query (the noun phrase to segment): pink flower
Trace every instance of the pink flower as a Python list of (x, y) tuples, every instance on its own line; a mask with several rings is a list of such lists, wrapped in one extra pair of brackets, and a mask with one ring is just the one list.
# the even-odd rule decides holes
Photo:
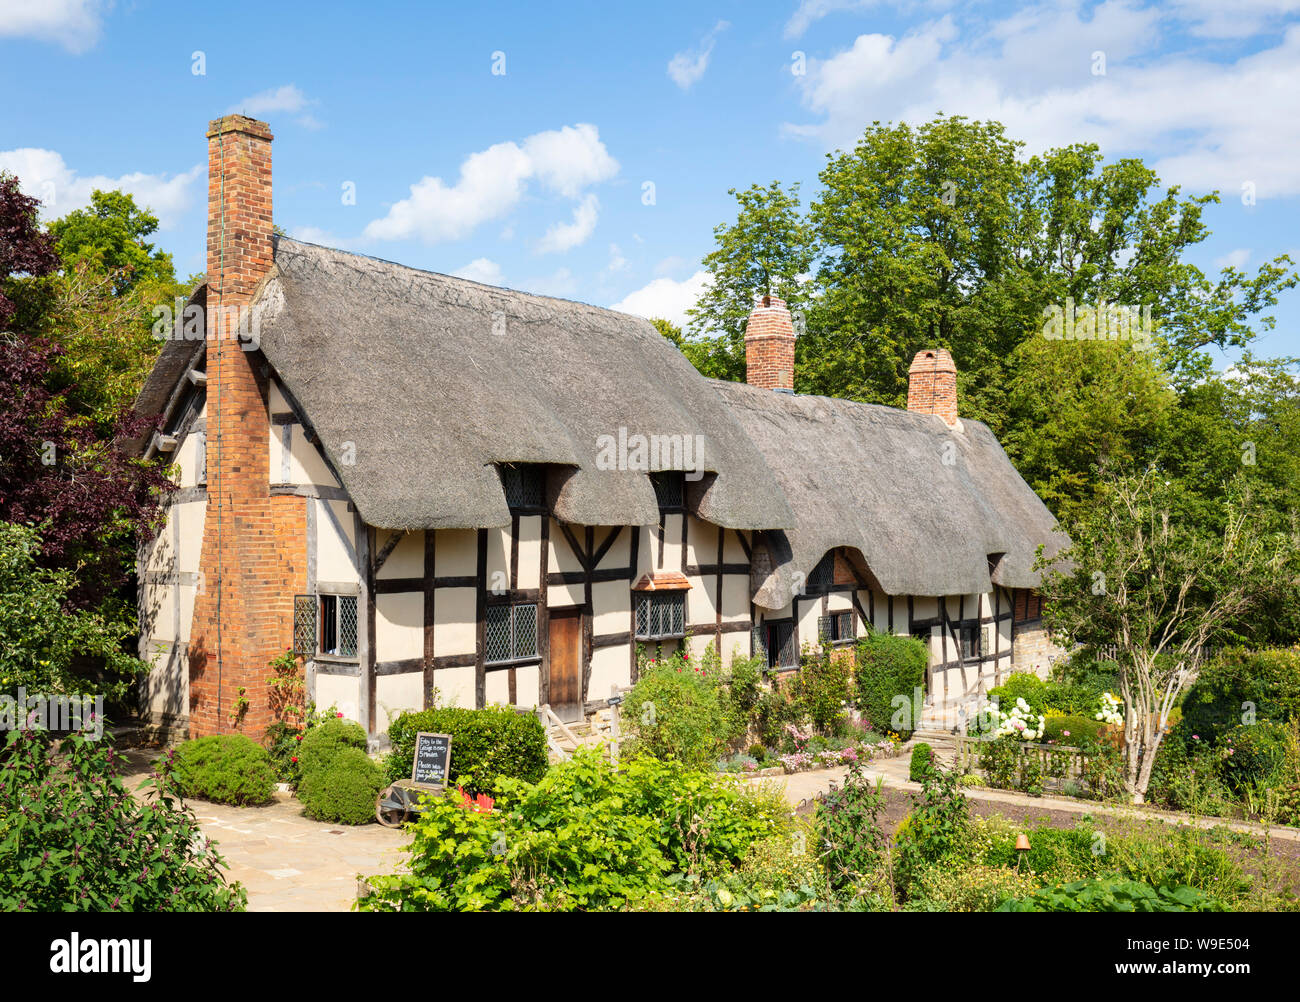
[(1066, 737), (1069, 737), (1071, 732), (1068, 730), (1062, 730), (1062, 735)]

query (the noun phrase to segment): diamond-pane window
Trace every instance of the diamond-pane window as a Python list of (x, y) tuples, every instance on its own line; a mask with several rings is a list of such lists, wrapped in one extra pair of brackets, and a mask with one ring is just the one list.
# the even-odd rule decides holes
[(685, 594), (681, 592), (664, 592), (662, 593), (641, 593), (637, 595), (637, 635), (639, 639), (654, 639), (670, 637), (682, 637), (685, 633)]
[(808, 575), (808, 584), (819, 588), (831, 586), (833, 582), (834, 566), (834, 551), (828, 551)]
[(654, 487), (660, 511), (673, 511), (682, 509), (684, 505), (684, 476), (681, 472), (665, 471), (649, 474)]
[(545, 483), (544, 468), (535, 464), (502, 464), (499, 468), (502, 485), (510, 509), (531, 510), (545, 508)]
[(499, 663), (537, 657), (537, 606), (533, 603), (489, 606), (486, 611), (484, 659), (486, 663)]
[(768, 663), (770, 668), (790, 668), (798, 666), (798, 654), (794, 642), (794, 625), (792, 620), (771, 622), (767, 624), (768, 634), (767, 641)]
[(357, 596), (321, 594), (319, 598), (319, 638), (315, 653), (336, 657), (353, 658), (357, 656), (358, 615)]
[(317, 599), (311, 595), (295, 595), (294, 600), (294, 653), (310, 657), (316, 653), (317, 626)]

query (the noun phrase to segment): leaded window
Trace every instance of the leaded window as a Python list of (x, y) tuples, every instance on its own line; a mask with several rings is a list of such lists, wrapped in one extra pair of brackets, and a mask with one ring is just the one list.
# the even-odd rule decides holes
[(508, 506), (513, 510), (536, 510), (545, 508), (545, 475), (544, 468), (535, 464), (502, 464), (499, 468), (500, 477)]
[(637, 639), (655, 639), (681, 637), (685, 636), (685, 593), (681, 591), (671, 592), (637, 592)]
[(681, 472), (667, 471), (650, 473), (650, 478), (654, 487), (660, 512), (679, 511), (684, 508), (684, 476)]
[(836, 612), (819, 619), (819, 634), (823, 643), (841, 644), (849, 642), (855, 639), (854, 634), (852, 611)]
[(767, 632), (766, 641), (766, 649), (768, 657), (768, 665), (770, 669), (783, 669), (799, 667), (799, 658), (794, 639), (794, 620), (784, 620), (766, 623)]
[(833, 584), (834, 568), (834, 551), (828, 551), (809, 574), (808, 583), (812, 588), (828, 588)]
[(533, 603), (489, 605), (486, 610), (484, 663), (502, 663), (529, 659), (537, 657), (537, 605)]
[(356, 595), (343, 595), (321, 594), (319, 598), (317, 653), (321, 655), (348, 658), (357, 658), (358, 606)]

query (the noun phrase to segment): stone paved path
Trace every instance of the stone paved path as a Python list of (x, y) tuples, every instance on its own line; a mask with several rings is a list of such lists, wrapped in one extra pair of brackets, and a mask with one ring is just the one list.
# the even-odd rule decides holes
[[(247, 887), (249, 911), (348, 911), (356, 895), (357, 877), (396, 872), (404, 866), (406, 856), (400, 849), (411, 841), (408, 833), (374, 824), (362, 826), (326, 825), (304, 817), (300, 803), (289, 794), (277, 794), (276, 803), (263, 807), (233, 807), (194, 800), (188, 801), (206, 836), (212, 839), (229, 866), (227, 876)], [(138, 750), (127, 753), (129, 764), (122, 777), (128, 788), (134, 791), (147, 776), (148, 762), (158, 753)]]

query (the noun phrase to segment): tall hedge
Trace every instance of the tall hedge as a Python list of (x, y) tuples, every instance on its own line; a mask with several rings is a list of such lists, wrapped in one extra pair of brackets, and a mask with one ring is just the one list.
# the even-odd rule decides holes
[(445, 733), (451, 736), (450, 782), (474, 793), (496, 794), (496, 781), (499, 776), (521, 779), (531, 783), (539, 782), (548, 766), (545, 730), (533, 714), (522, 715), (507, 707), (491, 707), (482, 709), (445, 708), (403, 713), (392, 722), (388, 731), (392, 750), (386, 761), (387, 782), (411, 777), (417, 732)]
[[(924, 689), (929, 658), (928, 647), (922, 640), (873, 631), (857, 643), (855, 668), (857, 700), (859, 709), (875, 730), (881, 733), (891, 729), (905, 739), (915, 730), (918, 721), (914, 719), (913, 692), (918, 687)], [(895, 703), (896, 696), (906, 699), (907, 712), (894, 719), (901, 704)]]
[(1224, 652), (1203, 668), (1195, 682), (1189, 687), (1182, 705), (1186, 733), (1213, 742), (1230, 729), (1246, 722), (1242, 719), (1248, 704), (1253, 704), (1255, 719), (1259, 721), (1270, 720), (1281, 723), (1300, 717), (1300, 648), (1251, 651), (1239, 649)]

